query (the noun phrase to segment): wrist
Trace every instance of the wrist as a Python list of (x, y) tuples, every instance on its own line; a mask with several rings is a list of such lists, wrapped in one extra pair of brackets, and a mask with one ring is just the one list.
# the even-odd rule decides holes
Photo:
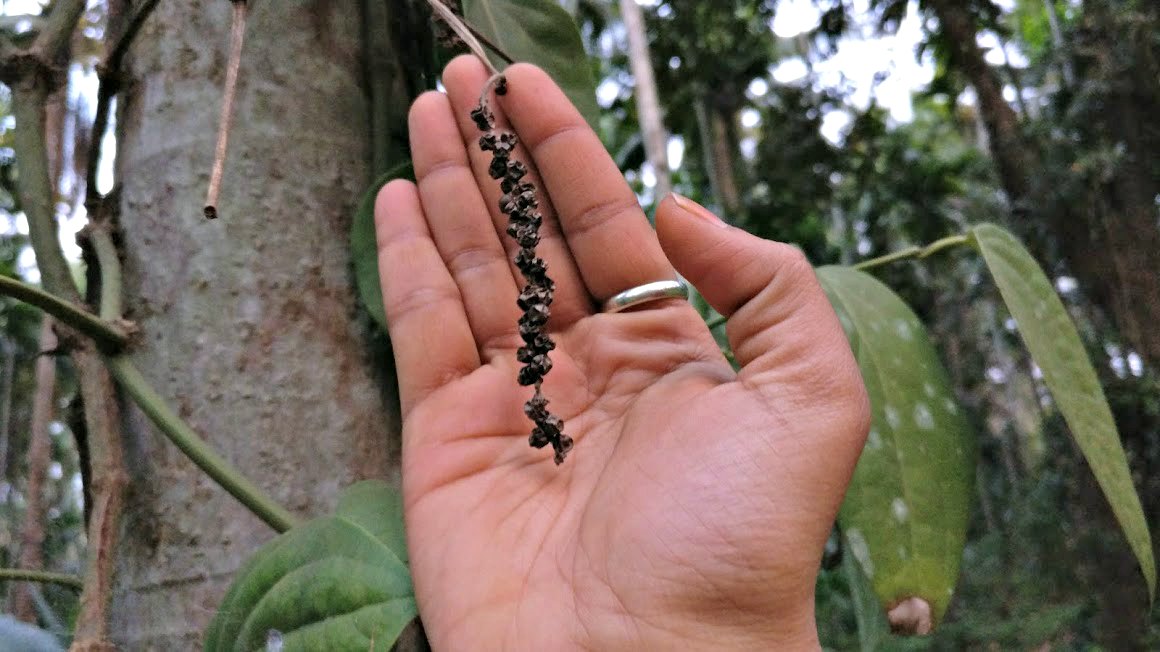
[(725, 652), (759, 650), (774, 650), (789, 652), (813, 652), (821, 649), (811, 598), (808, 606), (791, 615), (774, 613), (762, 614), (738, 610), (726, 614), (724, 605), (716, 614), (700, 614), (696, 616), (672, 614), (658, 618), (624, 617), (598, 622), (590, 621), (582, 625), (586, 649), (637, 652), (644, 650), (690, 649)]

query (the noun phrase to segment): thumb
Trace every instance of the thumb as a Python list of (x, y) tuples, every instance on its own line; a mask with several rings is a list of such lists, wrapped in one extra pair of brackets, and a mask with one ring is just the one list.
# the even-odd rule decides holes
[(662, 248), (679, 273), (699, 290), (713, 308), (728, 318), (727, 334), (736, 359), (742, 366), (742, 375), (754, 376), (789, 366), (810, 366), (819, 363), (819, 350), (853, 359), (838, 319), (817, 279), (812, 267), (799, 249), (786, 244), (762, 239), (726, 224), (702, 206), (685, 197), (673, 193), (658, 206), (656, 228)]

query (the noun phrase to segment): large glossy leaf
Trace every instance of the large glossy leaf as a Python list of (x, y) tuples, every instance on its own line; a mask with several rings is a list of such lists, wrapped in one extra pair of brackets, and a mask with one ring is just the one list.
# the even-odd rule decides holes
[(379, 274), (376, 237), (374, 223), (374, 208), (377, 195), (380, 189), (390, 181), (396, 179), (413, 179), (413, 171), (409, 161), (396, 166), (376, 180), (362, 198), (352, 223), (351, 242), (351, 251), (354, 269), (356, 286), (359, 298), (372, 317), (385, 331), (387, 327)]
[(975, 465), (975, 440), (956, 402), (947, 375), (920, 320), (893, 291), (869, 275), (846, 267), (825, 267), (818, 270), (819, 277), (842, 322), (863, 375), (872, 402), (872, 428), (839, 517), (849, 552), (857, 559), (883, 606), (888, 607), (908, 598), (920, 598), (930, 605), (935, 622), (942, 618), (957, 581), (972, 497)]
[(982, 224), (972, 230), (973, 239), (982, 254), (1025, 343), (1071, 432), (1106, 497), (1139, 562), (1151, 596), (1155, 596), (1156, 574), (1150, 534), (1140, 502), (1131, 479), (1126, 457), (1108, 403), (1075, 326), (1049, 280), (1034, 259), (1014, 236), (996, 225)]
[[(464, 17), (477, 29), (516, 61), (533, 63), (546, 70), (561, 87), (594, 129), (598, 127), (599, 111), (595, 95), (595, 82), (579, 31), (572, 16), (554, 0), (463, 0)], [(493, 61), (501, 70), (504, 63), (493, 56)]]
[(364, 482), (349, 488), (343, 495), (336, 515), (317, 519), (293, 529), (261, 548), (239, 573), (208, 630), (205, 647), (208, 652), (252, 652), (264, 650), (271, 633), (279, 638), (283, 652), (322, 650), (360, 652), (390, 650), (400, 633), (417, 615), (403, 534), (402, 509), (400, 493), (381, 482)]

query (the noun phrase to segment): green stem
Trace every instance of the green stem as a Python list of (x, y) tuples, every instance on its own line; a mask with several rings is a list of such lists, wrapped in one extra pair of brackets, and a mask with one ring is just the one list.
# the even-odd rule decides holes
[(90, 239), (99, 264), (101, 283), (100, 312), (100, 318), (107, 322), (113, 322), (122, 318), (123, 312), (122, 277), (119, 255), (106, 225), (94, 225), (90, 232)]
[(39, 308), (62, 323), (92, 338), (105, 350), (117, 351), (125, 347), (129, 337), (122, 328), (98, 317), (54, 295), (10, 277), (0, 276), (0, 295), (11, 297)]
[(218, 454), (202, 439), (170, 408), (130, 361), (122, 355), (105, 359), (110, 371), (125, 391), (162, 432), (203, 471), (212, 479), (262, 520), (278, 532), (285, 532), (298, 523), (297, 519), (287, 510), (279, 505)]
[(712, 331), (727, 323), (727, 317), (720, 315), (708, 321), (707, 324), (708, 329)]
[(13, 135), (13, 147), (17, 155), (18, 179), (23, 207), (28, 219), (30, 239), (44, 287), (49, 292), (68, 301), (80, 304), (80, 296), (59, 243), (57, 222), (55, 214), (53, 182), (49, 171), (44, 122), (44, 109), (49, 93), (45, 81), (35, 74), (18, 82), (12, 92), (12, 111), (16, 124)]
[(83, 590), (83, 580), (75, 575), (32, 570), (0, 568), (0, 581), (22, 581), (55, 584), (79, 590)]
[(864, 271), (902, 260), (913, 259), (924, 259), (946, 249), (970, 243), (969, 235), (955, 235), (943, 238), (924, 247), (913, 246), (887, 255), (862, 262), (853, 266), (856, 270)]

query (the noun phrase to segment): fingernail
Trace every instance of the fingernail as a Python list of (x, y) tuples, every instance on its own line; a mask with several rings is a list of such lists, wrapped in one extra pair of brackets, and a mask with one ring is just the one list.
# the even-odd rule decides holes
[(674, 192), (670, 195), (678, 206), (687, 212), (702, 219), (707, 221), (720, 228), (725, 228), (729, 226), (712, 212), (698, 203), (680, 194)]

